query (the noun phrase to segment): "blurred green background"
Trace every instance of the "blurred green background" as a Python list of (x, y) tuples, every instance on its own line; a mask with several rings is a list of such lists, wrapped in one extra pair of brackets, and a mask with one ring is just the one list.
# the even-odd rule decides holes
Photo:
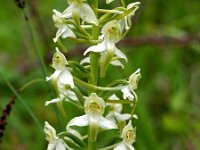
[[(178, 0), (141, 0), (141, 6), (133, 20), (133, 26), (126, 39), (120, 42), (118, 46), (128, 57), (129, 61), (125, 66), (125, 70), (122, 71), (118, 68), (110, 67), (108, 75), (105, 82), (114, 81), (112, 80), (127, 77), (138, 68), (141, 68), (142, 78), (139, 83), (137, 91), (139, 98), (139, 104), (137, 107), (137, 113), (140, 119), (135, 122), (137, 126), (137, 141), (134, 146), (138, 150), (200, 150), (200, 86), (199, 82), (200, 76), (200, 13), (199, 8), (200, 4), (199, 0), (182, 1)], [(0, 69), (17, 90), (30, 80), (42, 77), (41, 68), (35, 51), (35, 47), (42, 53), (48, 70), (48, 76), (54, 71), (50, 66), (52, 54), (56, 45), (53, 43), (52, 39), (55, 35), (56, 29), (52, 20), (52, 9), (63, 10), (68, 6), (65, 0), (27, 0), (25, 9), (33, 34), (33, 40), (30, 35), (30, 31), (25, 20), (22, 12), (17, 6), (14, 0), (1, 2), (0, 9)], [(47, 143), (43, 135), (18, 98), (13, 106), (10, 114), (7, 118), (7, 125), (0, 143), (0, 150), (42, 150), (46, 148)], [(49, 93), (44, 82), (38, 82), (33, 85), (22, 92), (20, 94), (42, 124), (46, 120), (56, 127), (57, 122), (53, 107), (44, 107), (45, 100), (50, 100)], [(6, 105), (14, 95), (1, 77), (0, 82), (0, 115)], [(76, 45), (66, 41), (66, 45), (70, 52), (67, 55), (68, 59), (76, 60), (80, 60), (82, 56), (80, 51), (85, 47), (82, 45)], [(117, 0), (106, 7), (118, 6), (118, 1)], [(100, 6), (101, 8), (105, 7), (105, 2), (101, 1)], [(133, 1), (126, 0), (127, 4)], [(69, 116), (73, 114), (69, 110)], [(33, 43), (34, 38), (35, 45)]]

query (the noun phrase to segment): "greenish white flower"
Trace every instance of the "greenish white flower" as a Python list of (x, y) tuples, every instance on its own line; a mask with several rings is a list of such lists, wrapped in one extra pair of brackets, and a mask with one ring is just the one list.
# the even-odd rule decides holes
[(67, 128), (69, 128), (71, 126), (92, 126), (98, 129), (98, 127), (102, 128), (103, 129), (117, 129), (117, 125), (111, 121), (102, 116), (104, 112), (105, 107), (105, 103), (103, 99), (100, 97), (99, 97), (94, 93), (93, 93), (87, 98), (86, 99), (84, 104), (85, 112), (87, 114), (77, 117), (74, 118), (68, 123)]
[(131, 120), (130, 120), (128, 124), (123, 129), (121, 137), (122, 137), (123, 141), (118, 144), (114, 149), (115, 150), (135, 150), (133, 146), (131, 145), (135, 142), (136, 136), (136, 128), (133, 128)]
[(69, 148), (62, 139), (59, 138), (56, 134), (56, 130), (47, 122), (45, 122), (44, 131), (46, 135), (46, 139), (49, 143), (47, 149), (48, 150), (66, 150), (67, 147), (69, 150)]
[(89, 23), (93, 24), (98, 25), (98, 21), (94, 13), (94, 12), (90, 6), (90, 5), (84, 2), (86, 0), (68, 0), (68, 2), (70, 6), (64, 10), (63, 15), (66, 18), (76, 17), (80, 18), (84, 21), (88, 23)]
[(125, 27), (126, 30), (129, 30), (131, 26), (131, 17), (135, 15), (136, 10), (139, 8), (140, 2), (133, 2), (135, 3), (131, 3), (127, 6), (127, 10), (131, 9), (131, 8), (135, 7), (135, 9), (133, 9), (133, 11), (126, 16), (124, 17), (125, 18), (120, 21), (121, 25)]
[(55, 25), (58, 29), (57, 34), (56, 32), (56, 37), (54, 38), (53, 39), (54, 42), (56, 43), (58, 39), (58, 38), (62, 37), (63, 38), (71, 37), (75, 38), (76, 36), (71, 29), (70, 26), (64, 23), (65, 19), (65, 15), (64, 17), (63, 13), (61, 13), (58, 11), (54, 9), (53, 11), (54, 15), (53, 13), (53, 19), (55, 23)]
[(127, 99), (132, 100), (134, 99), (134, 95), (133, 93), (136, 88), (137, 90), (137, 86), (140, 79), (141, 78), (140, 69), (138, 69), (129, 77), (128, 84), (128, 85), (123, 87), (121, 90), (123, 94), (123, 98), (125, 99), (129, 98)]
[(104, 39), (103, 40), (101, 43), (100, 43), (96, 45), (89, 47), (84, 53), (85, 56), (88, 52), (92, 52), (101, 53), (100, 62), (105, 62), (108, 55), (108, 53), (113, 57), (116, 56), (117, 60), (112, 60), (112, 57), (111, 59), (109, 62), (110, 63), (113, 65), (117, 66), (121, 66), (123, 69), (123, 64), (118, 60), (117, 59), (125, 59), (127, 62), (127, 58), (126, 55), (121, 52), (116, 46), (115, 44), (121, 39), (122, 29), (120, 24), (115, 20), (113, 21), (111, 21), (104, 25), (101, 32), (102, 34), (103, 35), (99, 37)]
[[(121, 114), (122, 108), (122, 104), (118, 103), (117, 104), (115, 103), (108, 103), (107, 106), (110, 106), (110, 110), (108, 114), (107, 113), (106, 118), (114, 122), (116, 122), (115, 120), (115, 118), (118, 122), (123, 121), (130, 119), (131, 115), (127, 113), (123, 114)], [(120, 99), (118, 98), (115, 94), (111, 96), (107, 99), (112, 100), (116, 100), (116, 101)]]
[(58, 98), (53, 99), (50, 101), (46, 101), (45, 105), (47, 105), (51, 103), (56, 103), (60, 101), (64, 100), (65, 97), (67, 97), (73, 100), (77, 100), (76, 94), (73, 91), (69, 90), (74, 88), (74, 85), (73, 78), (70, 72), (70, 69), (65, 66), (67, 63), (67, 61), (64, 55), (60, 52), (58, 48), (56, 48), (56, 52), (54, 54), (52, 62), (52, 66), (55, 70), (53, 74), (49, 77), (46, 78), (47, 81), (51, 80), (53, 85), (57, 92), (59, 96), (58, 97)]

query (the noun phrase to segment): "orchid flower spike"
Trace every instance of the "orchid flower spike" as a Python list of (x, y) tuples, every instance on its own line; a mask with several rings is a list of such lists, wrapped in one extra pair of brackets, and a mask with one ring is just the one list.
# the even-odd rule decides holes
[(129, 98), (127, 99), (132, 100), (134, 99), (134, 95), (133, 94), (135, 89), (137, 89), (137, 86), (140, 79), (141, 78), (140, 69), (138, 69), (129, 77), (128, 84), (128, 85), (123, 87), (121, 90), (123, 94), (123, 98), (125, 99)]
[(51, 76), (46, 78), (47, 81), (51, 80), (54, 87), (56, 91), (59, 96), (59, 97), (50, 101), (46, 101), (45, 105), (47, 105), (51, 103), (56, 103), (63, 100), (65, 97), (66, 96), (73, 100), (77, 100), (77, 98), (74, 92), (69, 89), (74, 89), (74, 83), (73, 78), (70, 72), (70, 69), (65, 66), (67, 63), (67, 61), (64, 55), (60, 52), (58, 48), (56, 48), (56, 51), (53, 56), (52, 62), (52, 66), (55, 70), (55, 71)]
[(98, 21), (94, 13), (94, 12), (90, 6), (90, 5), (84, 2), (86, 0), (68, 0), (68, 2), (70, 6), (64, 10), (63, 15), (66, 17), (64, 18), (69, 18), (73, 17), (76, 18), (80, 18), (84, 21), (88, 23), (89, 23), (93, 24), (98, 25)]
[(49, 143), (47, 149), (48, 150), (66, 150), (66, 148), (70, 149), (68, 147), (63, 140), (59, 138), (56, 134), (56, 130), (47, 122), (45, 122), (44, 131), (46, 135), (46, 139)]
[(123, 141), (118, 144), (114, 149), (115, 150), (135, 150), (133, 146), (131, 145), (135, 142), (136, 136), (136, 128), (133, 128), (131, 120), (130, 120), (128, 124), (123, 129), (121, 137), (122, 137)]
[(53, 12), (54, 13), (52, 17), (53, 17), (53, 21), (55, 22), (55, 26), (59, 29), (58, 30), (56, 34), (56, 36), (57, 37), (53, 38), (53, 40), (56, 44), (57, 41), (60, 37), (65, 38), (66, 38), (70, 37), (75, 38), (76, 36), (70, 28), (70, 26), (64, 23), (65, 19), (64, 15), (58, 11), (54, 9)]

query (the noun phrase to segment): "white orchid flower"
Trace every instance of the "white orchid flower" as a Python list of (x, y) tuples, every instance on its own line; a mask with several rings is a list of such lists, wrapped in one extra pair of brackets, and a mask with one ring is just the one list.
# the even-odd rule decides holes
[[(108, 103), (107, 106), (110, 106), (110, 110), (108, 114), (107, 113), (106, 118), (114, 122), (116, 122), (115, 120), (115, 118), (118, 122), (123, 121), (130, 119), (131, 115), (127, 113), (123, 114), (121, 114), (122, 108), (122, 104), (118, 103), (117, 104), (113, 103)], [(119, 98), (114, 94), (112, 95), (107, 99), (112, 100), (119, 100)]]
[[(81, 126), (79, 127), (85, 126), (89, 126), (98, 130), (98, 126), (99, 127), (103, 129), (117, 129), (117, 125), (111, 121), (102, 116), (104, 112), (105, 104), (104, 100), (100, 97), (99, 97), (94, 93), (93, 93), (87, 98), (86, 98), (84, 106), (85, 108), (85, 113), (87, 114), (77, 117), (73, 118), (68, 124), (67, 126), (67, 130), (70, 126)], [(95, 134), (94, 132), (93, 134)]]
[[(96, 45), (89, 47), (84, 53), (85, 56), (88, 52), (93, 52), (100, 53), (101, 57), (100, 56), (100, 61), (103, 65), (104, 62), (107, 62), (104, 64), (110, 63), (113, 65), (117, 66), (121, 66), (123, 69), (123, 64), (117, 59), (124, 59), (125, 61), (129, 61), (128, 60), (125, 54), (124, 54), (117, 48), (115, 44), (119, 41), (121, 37), (122, 31), (121, 25), (115, 20), (113, 21), (111, 21), (104, 25), (101, 32), (103, 34), (99, 37), (104, 39), (103, 40), (101, 43), (100, 43)], [(114, 55), (117, 58), (113, 60)]]
[(65, 17), (63, 14), (58, 11), (54, 9), (53, 12), (54, 13), (53, 16), (52, 16), (55, 23), (55, 25), (58, 29), (57, 34), (56, 32), (56, 37), (54, 38), (53, 39), (54, 42), (56, 43), (58, 39), (58, 38), (62, 37), (63, 38), (71, 37), (75, 38), (76, 36), (70, 28), (69, 25), (68, 25), (64, 23)]
[(69, 68), (66, 67), (67, 61), (64, 55), (60, 52), (58, 48), (56, 48), (56, 52), (55, 52), (53, 57), (52, 66), (55, 70), (55, 71), (51, 76), (46, 78), (47, 81), (51, 80), (53, 85), (57, 92), (59, 96), (57, 96), (59, 97), (50, 101), (46, 101), (45, 105), (47, 105), (51, 103), (56, 103), (60, 101), (64, 100), (65, 97), (67, 97), (73, 100), (77, 100), (76, 94), (73, 91), (69, 90), (74, 88), (74, 85), (73, 78), (70, 72)]
[(128, 124), (123, 129), (121, 137), (122, 137), (123, 141), (118, 144), (114, 149), (115, 150), (135, 150), (133, 146), (131, 145), (135, 142), (136, 136), (136, 128), (133, 128), (131, 120), (130, 120)]
[(71, 18), (73, 16), (77, 16), (83, 20), (84, 21), (88, 23), (89, 23), (93, 24), (98, 25), (98, 21), (94, 13), (94, 12), (90, 6), (90, 5), (84, 2), (86, 0), (68, 0), (68, 2), (70, 6), (64, 10), (63, 14), (65, 17), (66, 18)]
[(136, 10), (139, 8), (140, 2), (133, 2), (135, 3), (131, 3), (127, 6), (127, 10), (131, 9), (131, 8), (135, 7), (135, 9), (133, 9), (133, 11), (126, 16), (125, 15), (124, 20), (123, 18), (120, 22), (122, 26), (125, 26), (125, 29), (128, 30), (130, 29), (131, 25), (131, 17), (135, 15)]
[(141, 78), (140, 69), (138, 69), (129, 77), (128, 84), (128, 85), (123, 87), (121, 90), (123, 94), (123, 98), (125, 99), (129, 98), (128, 99), (132, 101), (134, 99), (134, 95), (133, 93), (136, 88), (137, 90), (137, 86), (140, 79)]
[(56, 130), (47, 122), (45, 122), (44, 131), (46, 135), (46, 139), (49, 143), (47, 149), (48, 150), (66, 150), (67, 147), (69, 150), (69, 147), (65, 144), (63, 140), (59, 138), (56, 134)]

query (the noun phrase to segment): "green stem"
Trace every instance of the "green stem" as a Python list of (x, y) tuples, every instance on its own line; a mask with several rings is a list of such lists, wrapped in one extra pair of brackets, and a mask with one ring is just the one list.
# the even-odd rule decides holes
[(129, 104), (133, 103), (133, 101), (127, 100), (104, 100), (108, 103), (118, 103), (125, 104)]
[(133, 90), (133, 93), (135, 98), (133, 102), (134, 102), (134, 105), (131, 112), (131, 116), (133, 116), (135, 111), (135, 109), (138, 103), (138, 99), (137, 95)]
[[(88, 142), (88, 150), (96, 150), (96, 141), (93, 142)], [(89, 141), (89, 139), (87, 140)]]
[(90, 89), (94, 91), (96, 90), (105, 91), (115, 91), (120, 90), (124, 87), (123, 86), (113, 87), (102, 87), (90, 84), (83, 81), (74, 76), (73, 75), (74, 82), (85, 87)]
[(125, 7), (126, 7), (126, 3), (125, 0), (121, 0), (122, 6)]
[(79, 101), (82, 106), (84, 105), (84, 98), (82, 94), (77, 87), (75, 87), (71, 90), (73, 90), (77, 96)]
[[(98, 75), (98, 66), (99, 58), (99, 54), (94, 52), (91, 52), (90, 55), (90, 77), (88, 82), (91, 84), (96, 85), (97, 85)], [(95, 92), (95, 90), (90, 91), (93, 92)]]
[(21, 92), (33, 84), (39, 82), (43, 81), (43, 79), (37, 78), (39, 79), (34, 79), (23, 85), (19, 90)]
[[(91, 52), (90, 53), (90, 77), (88, 81), (88, 83), (94, 86), (96, 86), (98, 81), (99, 71), (99, 57), (100, 57), (99, 53)], [(89, 129), (88, 130), (88, 149), (91, 150), (96, 150), (96, 138), (95, 141), (91, 140), (91, 135), (93, 134), (89, 133), (92, 131)], [(99, 34), (99, 26), (93, 25), (92, 30), (92, 39), (94, 40), (98, 40)], [(94, 0), (92, 1), (91, 2), (91, 3), (93, 7), (92, 7), (95, 14), (98, 19), (98, 10), (97, 12), (98, 6), (98, 0)], [(96, 91), (96, 88), (95, 90), (94, 88), (89, 91), (89, 94)], [(97, 132), (98, 134), (98, 131)]]
[(111, 13), (122, 14), (123, 12), (122, 11), (114, 10), (101, 9), (97, 9), (98, 12), (105, 13)]

